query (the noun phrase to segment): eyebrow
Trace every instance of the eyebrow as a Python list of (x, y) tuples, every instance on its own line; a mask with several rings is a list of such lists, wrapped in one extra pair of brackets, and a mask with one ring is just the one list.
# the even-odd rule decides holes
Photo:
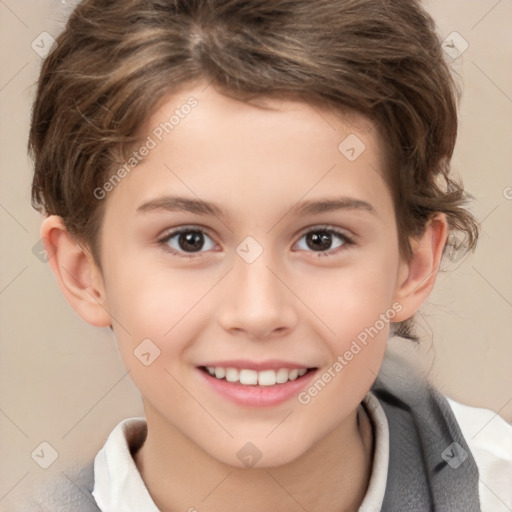
[[(213, 203), (203, 200), (172, 196), (165, 196), (147, 201), (137, 208), (137, 211), (142, 213), (156, 210), (175, 211), (183, 211), (193, 213), (200, 215), (209, 215), (221, 218), (227, 218), (226, 214), (220, 207)], [(369, 202), (349, 197), (336, 197), (317, 200), (312, 200), (299, 203), (293, 207), (289, 213), (297, 215), (310, 215), (339, 210), (364, 210), (374, 215), (378, 214), (375, 209)]]

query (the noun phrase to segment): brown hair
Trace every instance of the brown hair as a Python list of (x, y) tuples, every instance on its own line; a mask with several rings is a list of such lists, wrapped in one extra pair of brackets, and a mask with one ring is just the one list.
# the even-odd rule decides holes
[[(458, 248), (472, 251), (478, 238), (478, 223), (463, 206), (468, 197), (461, 184), (448, 175), (457, 133), (457, 105), (461, 94), (445, 61), (434, 23), (417, 0), (84, 0), (72, 13), (52, 52), (43, 63), (34, 104), (28, 150), (36, 163), (31, 202), (40, 211), (61, 216), (71, 234), (89, 246), (99, 265), (99, 238), (103, 202), (94, 197), (93, 190), (102, 185), (116, 166), (125, 161), (145, 120), (165, 96), (197, 80), (206, 79), (225, 94), (243, 99), (250, 96), (293, 95), (344, 111), (362, 113), (374, 122), (386, 146), (386, 179), (393, 195), (402, 257), (411, 258), (409, 238), (420, 234), (433, 214), (446, 213), (451, 232), (464, 233), (465, 241)], [(408, 335), (405, 323), (401, 334)]]

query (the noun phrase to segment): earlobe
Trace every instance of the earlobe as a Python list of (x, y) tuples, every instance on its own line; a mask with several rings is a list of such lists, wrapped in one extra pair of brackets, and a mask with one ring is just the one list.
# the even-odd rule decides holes
[(394, 319), (395, 323), (406, 320), (415, 314), (431, 293), (436, 280), (448, 233), (448, 226), (445, 214), (438, 214), (429, 221), (422, 236), (417, 239), (411, 240), (413, 255), (410, 261), (402, 263), (399, 272), (395, 301), (402, 305), (402, 310)]
[(68, 231), (60, 217), (52, 215), (45, 219), (41, 228), (41, 235), (47, 255), (48, 261), (55, 276), (62, 292), (75, 311), (89, 324), (99, 327), (111, 326), (111, 317), (107, 309), (105, 293), (102, 276), (91, 255), (82, 248)]

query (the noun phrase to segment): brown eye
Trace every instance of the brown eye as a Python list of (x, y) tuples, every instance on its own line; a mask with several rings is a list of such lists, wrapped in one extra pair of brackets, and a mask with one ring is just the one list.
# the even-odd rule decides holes
[(198, 232), (188, 232), (179, 234), (177, 239), (180, 249), (187, 251), (192, 251), (194, 252), (201, 249), (204, 244), (204, 238), (202, 234)]
[(215, 245), (209, 236), (201, 230), (197, 229), (186, 228), (184, 229), (176, 230), (170, 233), (158, 242), (167, 247), (168, 250), (174, 254), (186, 257), (192, 257), (197, 255), (193, 253), (201, 253), (203, 248), (212, 249)]
[(299, 248), (308, 252), (316, 252), (318, 256), (327, 256), (342, 250), (346, 245), (353, 244), (353, 240), (343, 233), (333, 229), (321, 228), (317, 228), (307, 232), (302, 235), (301, 240), (305, 239), (305, 243)]
[(311, 232), (306, 235), (306, 242), (308, 246), (314, 250), (318, 250), (322, 251), (331, 249), (332, 243), (332, 234), (325, 232)]

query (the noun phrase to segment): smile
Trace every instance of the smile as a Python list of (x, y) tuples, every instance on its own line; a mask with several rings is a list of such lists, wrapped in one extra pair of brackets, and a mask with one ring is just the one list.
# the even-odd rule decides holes
[(277, 384), (283, 384), (289, 381), (293, 381), (305, 375), (308, 371), (312, 371), (314, 368), (289, 369), (285, 368), (281, 368), (277, 370), (270, 369), (259, 371), (244, 368), (240, 369), (229, 367), (228, 368), (207, 366), (208, 367), (201, 367), (202, 371), (207, 371), (210, 375), (220, 380), (224, 380), (231, 383), (238, 383), (247, 386), (273, 386)]
[[(199, 375), (208, 388), (219, 396), (240, 406), (251, 407), (267, 407), (276, 406), (290, 400), (294, 400), (301, 391), (308, 386), (318, 371), (317, 367), (312, 368), (291, 364), (292, 368), (286, 367), (283, 360), (281, 363), (261, 364), (242, 362), (237, 364), (238, 368), (234, 367), (233, 362), (224, 366), (220, 362), (216, 364), (208, 364), (196, 367)], [(247, 366), (254, 366), (248, 369)]]

